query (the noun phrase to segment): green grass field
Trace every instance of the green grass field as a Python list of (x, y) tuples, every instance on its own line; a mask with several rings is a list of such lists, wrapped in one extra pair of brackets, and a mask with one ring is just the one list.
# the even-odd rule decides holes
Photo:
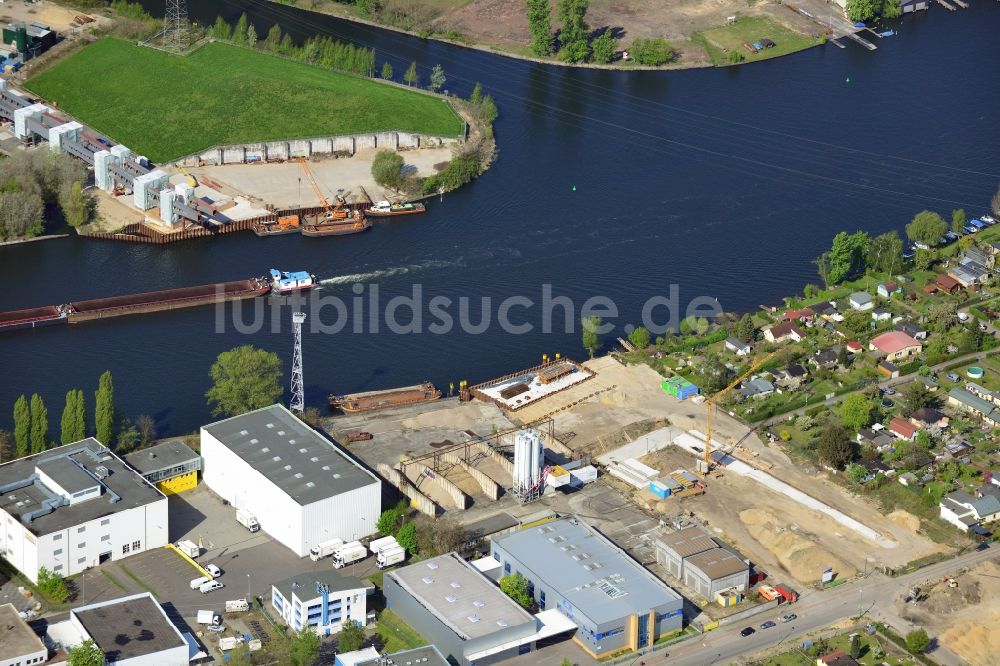
[[(766, 17), (760, 16), (740, 16), (734, 24), (697, 33), (691, 37), (693, 42), (700, 44), (708, 53), (714, 65), (728, 65), (728, 51), (736, 51), (742, 54), (746, 63), (784, 55), (816, 45), (819, 40), (797, 33)], [(752, 44), (763, 38), (767, 38), (775, 42), (775, 46), (753, 54), (743, 46), (744, 42)]]
[(27, 82), (26, 88), (88, 125), (156, 162), (175, 159), (215, 145), (391, 130), (411, 131), (432, 135), (458, 135), (462, 130), (462, 121), (452, 108), (438, 98), (354, 76), (342, 74), (221, 43), (208, 44), (187, 57), (177, 56), (107, 37), (88, 46)]

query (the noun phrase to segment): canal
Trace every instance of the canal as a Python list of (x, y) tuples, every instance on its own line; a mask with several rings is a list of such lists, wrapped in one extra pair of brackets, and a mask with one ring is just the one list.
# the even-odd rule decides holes
[[(318, 32), (373, 48), (400, 73), (414, 60), (424, 80), (435, 63), (443, 65), (451, 92), (466, 96), (477, 80), (497, 99), (499, 158), (489, 172), (469, 186), (431, 202), (425, 216), (379, 223), (371, 233), (338, 239), (230, 237), (159, 247), (69, 239), (0, 248), (0, 310), (261, 275), (271, 267), (309, 270), (325, 280), (319, 294), (353, 306), (357, 290), (366, 305), (377, 287), (381, 305), (420, 286), (424, 303), (423, 333), (393, 334), (382, 317), (375, 334), (367, 312), (336, 333), (305, 332), (306, 402), (321, 407), (328, 392), (350, 392), (432, 380), (440, 386), (462, 379), (478, 381), (538, 362), (543, 353), (583, 356), (579, 331), (564, 332), (589, 297), (604, 296), (618, 307), (612, 341), (626, 324), (638, 324), (649, 298), (676, 294), (677, 312), (698, 296), (715, 297), (729, 311), (751, 310), (818, 280), (812, 262), (838, 230), (899, 231), (918, 210), (984, 212), (1000, 180), (1000, 82), (995, 65), (1000, 57), (1000, 6), (985, 1), (951, 14), (939, 8), (899, 21), (897, 37), (879, 40), (876, 52), (827, 45), (784, 58), (737, 68), (625, 73), (541, 65), (420, 39), (260, 2), (189, 2), (194, 19), (210, 23), (218, 12), (233, 22), (245, 7), (262, 35), (276, 19), (298, 39)], [(8, 427), (16, 395), (40, 392), (47, 402), (54, 437), (66, 390), (85, 387), (90, 404), (99, 373), (109, 368), (114, 374), (117, 405), (125, 415), (151, 414), (164, 434), (192, 431), (211, 417), (204, 401), (209, 367), (219, 352), (247, 342), (276, 352), (291, 365), (290, 310), (263, 312), (261, 331), (237, 332), (230, 307), (220, 314), (211, 307), (6, 334), (0, 340), (0, 427)], [(458, 330), (461, 298), (470, 301), (470, 323), (480, 322), (483, 297), (491, 297), (492, 324), (483, 332), (432, 333), (428, 307), (432, 298), (447, 298)], [(521, 296), (508, 313), (514, 324), (531, 324), (531, 331), (512, 335), (496, 324), (501, 300)], [(552, 332), (543, 331), (542, 298), (545, 291), (572, 301), (553, 308)], [(324, 307), (323, 321), (337, 320), (337, 306)], [(407, 322), (406, 307), (397, 310), (398, 321)]]

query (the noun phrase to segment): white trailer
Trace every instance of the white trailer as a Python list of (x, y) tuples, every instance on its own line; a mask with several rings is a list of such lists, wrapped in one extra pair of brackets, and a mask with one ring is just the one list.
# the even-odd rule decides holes
[(252, 513), (243, 509), (238, 509), (236, 513), (236, 520), (250, 532), (256, 532), (260, 530), (260, 526), (257, 520)]
[(338, 550), (333, 553), (333, 564), (334, 568), (341, 568), (348, 564), (365, 558), (369, 551), (358, 541), (354, 541), (342, 545)]
[(383, 549), (399, 546), (394, 536), (388, 536), (373, 540), (369, 544), (369, 549), (372, 555), (376, 555)]
[(195, 543), (189, 540), (182, 540), (176, 543), (176, 548), (182, 553), (191, 558), (197, 558), (200, 553), (200, 547)]
[(376, 563), (378, 568), (382, 569), (392, 565), (400, 563), (405, 560), (405, 549), (399, 546), (386, 548), (379, 551), (376, 556)]
[(344, 544), (343, 540), (339, 539), (332, 539), (313, 546), (310, 550), (309, 556), (312, 561), (316, 561), (332, 554)]
[(242, 599), (228, 600), (225, 603), (225, 612), (229, 613), (234, 612), (242, 612), (249, 611), (250, 605), (247, 599), (243, 598)]

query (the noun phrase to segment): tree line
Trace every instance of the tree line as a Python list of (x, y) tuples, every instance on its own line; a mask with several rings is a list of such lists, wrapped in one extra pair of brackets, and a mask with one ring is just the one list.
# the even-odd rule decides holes
[(87, 409), (84, 391), (80, 389), (72, 389), (67, 392), (61, 418), (58, 444), (49, 433), (50, 422), (48, 410), (41, 396), (36, 393), (29, 398), (24, 395), (19, 396), (13, 406), (13, 442), (7, 432), (0, 431), (0, 458), (22, 457), (43, 452), (55, 446), (68, 444), (82, 440), (92, 434), (98, 441), (120, 454), (124, 454), (155, 438), (155, 420), (147, 415), (137, 416), (134, 422), (115, 411), (113, 379), (109, 370), (100, 375), (98, 386), (94, 393), (94, 408), (92, 414), (92, 428), (88, 422)]
[(74, 228), (88, 222), (94, 217), (96, 210), (94, 200), (82, 190), (88, 178), (86, 169), (82, 162), (66, 154), (57, 154), (45, 151), (18, 151), (0, 160), (0, 240), (15, 240), (35, 237), (44, 233), (47, 209), (54, 205), (68, 224)]
[[(551, 0), (526, 0), (526, 16), (532, 37), (532, 54), (541, 57), (556, 56), (565, 61), (574, 63), (589, 62), (600, 64), (609, 64), (617, 57), (618, 41), (611, 28), (607, 28), (599, 35), (592, 37), (591, 29), (586, 20), (586, 16), (589, 6), (589, 0), (557, 0), (556, 12), (560, 27), (557, 34), (551, 26)], [(675, 55), (668, 42), (661, 38), (636, 38), (629, 49), (631, 59), (641, 65), (658, 66), (674, 60)]]

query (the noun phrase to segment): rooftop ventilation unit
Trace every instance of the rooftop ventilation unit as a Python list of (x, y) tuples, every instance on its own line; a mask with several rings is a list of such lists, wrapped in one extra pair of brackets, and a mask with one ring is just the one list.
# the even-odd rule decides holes
[(95, 472), (98, 478), (102, 479), (106, 478), (110, 476), (110, 472), (108, 468), (102, 465), (95, 466)]
[(439, 568), (439, 565), (435, 562), (428, 562), (426, 566), (430, 569), (435, 570)]
[(432, 584), (434, 580), (431, 576), (426, 576), (422, 578), (422, 581), (426, 584)]
[(454, 603), (458, 600), (457, 596), (453, 595), (454, 594), (450, 594), (445, 597), (448, 602), (450, 603)]

